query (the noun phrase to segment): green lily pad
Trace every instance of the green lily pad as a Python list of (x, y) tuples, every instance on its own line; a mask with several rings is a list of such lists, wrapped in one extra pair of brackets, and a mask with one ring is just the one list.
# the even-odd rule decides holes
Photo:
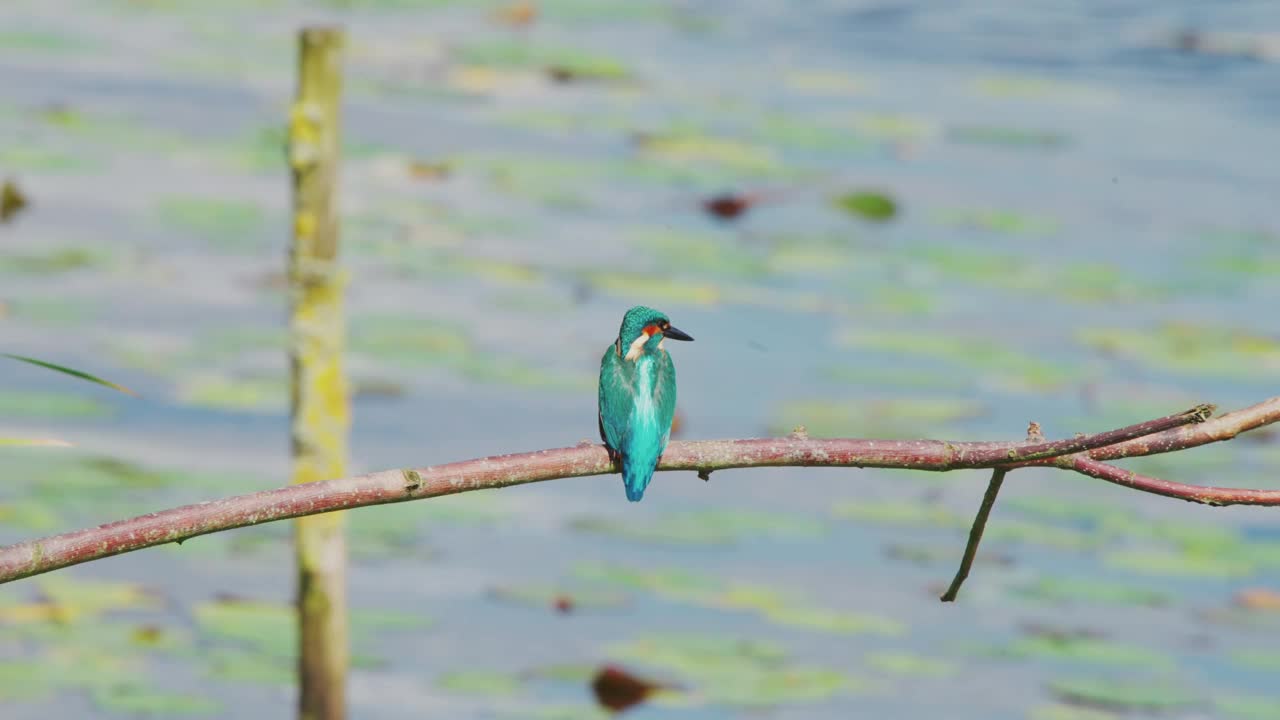
[(906, 652), (878, 652), (867, 656), (867, 661), (870, 666), (882, 672), (916, 678), (933, 678), (953, 676), (957, 670), (956, 664), (952, 662)]
[(722, 290), (715, 285), (705, 282), (654, 275), (650, 273), (611, 271), (588, 271), (583, 278), (593, 290), (630, 300), (663, 303), (667, 305), (697, 305), (710, 306), (722, 301)]
[(539, 584), (524, 586), (504, 586), (493, 589), (490, 594), (493, 598), (504, 602), (528, 606), (541, 609), (561, 609), (565, 611), (591, 610), (621, 607), (627, 603), (627, 596), (621, 593), (604, 590), (577, 588), (568, 589), (557, 586)]
[(216, 647), (203, 649), (200, 656), (208, 676), (220, 680), (286, 687), (296, 684), (296, 662), (289, 658), (266, 655), (256, 650), (247, 650), (240, 648)]
[(1231, 653), (1231, 662), (1244, 667), (1269, 671), (1280, 672), (1280, 651), (1260, 650), (1242, 650)]
[(153, 690), (142, 685), (133, 683), (107, 686), (95, 689), (90, 696), (95, 706), (108, 712), (130, 714), (136, 716), (150, 716), (171, 717), (181, 715), (209, 715), (221, 710), (220, 704), (208, 698), (192, 695), (169, 693)]
[(557, 69), (575, 77), (594, 80), (617, 81), (628, 79), (631, 74), (624, 64), (615, 58), (574, 48), (535, 45), (522, 41), (490, 41), (466, 45), (458, 51), (458, 59), (465, 64), (495, 67)]
[(1250, 576), (1256, 569), (1255, 563), (1246, 558), (1224, 557), (1212, 554), (1200, 554), (1160, 549), (1130, 549), (1109, 552), (1104, 557), (1104, 562), (1107, 566), (1146, 575), (1197, 578), (1236, 578)]
[(1014, 659), (1050, 659), (1075, 662), (1091, 666), (1103, 666), (1142, 667), (1150, 669), (1173, 669), (1176, 663), (1164, 654), (1141, 647), (1114, 642), (1081, 634), (1067, 633), (1041, 632), (1021, 638), (996, 651), (998, 655)]
[(1002, 543), (1019, 543), (1040, 545), (1065, 550), (1085, 550), (1099, 547), (1103, 541), (1095, 534), (1082, 530), (1052, 526), (1031, 522), (1004, 519), (993, 523), (986, 528), (984, 539), (993, 544)]
[(768, 272), (762, 259), (744, 251), (741, 246), (719, 234), (649, 228), (634, 232), (635, 243), (651, 257), (655, 272), (664, 273), (670, 268), (679, 268), (682, 273), (695, 273), (699, 276), (750, 278), (760, 278)]
[(1081, 343), (1101, 352), (1122, 356), (1158, 369), (1179, 374), (1231, 378), (1247, 377), (1253, 379), (1273, 377), (1280, 368), (1280, 339), (1239, 329), (1198, 325), (1187, 323), (1170, 323), (1151, 330), (1131, 329), (1085, 329), (1076, 335)]
[(779, 169), (780, 162), (773, 148), (733, 139), (692, 133), (673, 133), (645, 137), (639, 145), (645, 156), (665, 163), (680, 165), (695, 165), (704, 163), (746, 174), (769, 174)]
[(522, 689), (523, 683), (520, 677), (505, 673), (489, 671), (471, 670), (473, 671), (453, 671), (442, 674), (436, 681), (436, 687), (451, 693), (487, 697), (499, 697), (515, 695)]
[(859, 191), (838, 196), (832, 201), (835, 206), (847, 213), (869, 221), (883, 222), (895, 217), (898, 211), (897, 202), (890, 196), (884, 192)]
[(698, 544), (721, 545), (756, 538), (785, 539), (812, 539), (822, 535), (826, 529), (820, 520), (780, 514), (728, 509), (712, 509), (670, 513), (659, 517), (655, 522), (641, 523), (622, 521), (612, 518), (579, 517), (570, 526), (576, 530), (662, 544)]
[(1121, 716), (1110, 711), (1095, 708), (1074, 706), (1055, 703), (1034, 708), (1029, 716), (1028, 720), (1120, 720)]
[(1029, 214), (1014, 211), (993, 209), (963, 209), (957, 208), (934, 213), (932, 217), (938, 223), (951, 226), (968, 227), (1015, 235), (1049, 235), (1059, 231), (1060, 225), (1056, 219), (1048, 216)]
[(840, 342), (851, 346), (904, 355), (929, 358), (961, 364), (996, 379), (1002, 380), (1008, 386), (1045, 390), (1054, 389), (1079, 379), (1079, 374), (1063, 364), (1050, 363), (1035, 355), (1010, 347), (1007, 340), (888, 331), (872, 332), (859, 330), (842, 333)]
[(1128, 679), (1081, 678), (1054, 681), (1050, 683), (1050, 691), (1062, 701), (1075, 705), (1126, 712), (1166, 712), (1193, 707), (1200, 703), (1200, 698), (1189, 690), (1185, 684), (1156, 679)]
[(8, 254), (0, 257), (0, 273), (35, 275), (48, 275), (93, 268), (102, 268), (108, 266), (114, 259), (113, 255), (104, 251), (85, 248), (68, 247), (37, 254)]
[(957, 126), (948, 129), (946, 137), (950, 142), (1016, 148), (1059, 149), (1068, 146), (1072, 140), (1069, 135), (1057, 131), (993, 126)]
[(832, 513), (837, 517), (882, 524), (918, 527), (930, 527), (946, 529), (967, 528), (971, 523), (971, 518), (959, 514), (940, 505), (913, 501), (885, 500), (881, 501), (854, 501), (837, 503), (832, 508)]
[(1237, 718), (1241, 720), (1272, 720), (1280, 716), (1280, 699), (1275, 696), (1266, 697), (1241, 695), (1237, 696), (1226, 695), (1214, 698), (1214, 705), (1216, 709), (1228, 718)]
[(461, 364), (471, 353), (470, 340), (461, 329), (424, 316), (395, 314), (359, 316), (351, 320), (350, 349), (352, 353), (368, 355), (375, 359), (406, 367), (416, 367)]
[(84, 52), (98, 48), (99, 44), (89, 37), (67, 34), (59, 30), (31, 28), (23, 29), (7, 29), (0, 32), (0, 48), (11, 50), (29, 52), (75, 53)]
[(1172, 597), (1167, 593), (1144, 586), (1113, 581), (1076, 578), (1062, 578), (1044, 577), (1032, 583), (1015, 588), (1014, 593), (1027, 597), (1058, 603), (1134, 605), (1152, 607), (1166, 606), (1172, 602)]
[(813, 437), (869, 437), (887, 439), (916, 439), (934, 436), (945, 432), (948, 424), (980, 416), (985, 410), (982, 404), (967, 399), (938, 397), (933, 399), (902, 397), (893, 399), (862, 399), (845, 401), (823, 400), (795, 400), (783, 404), (779, 413), (780, 418), (770, 423), (770, 432), (782, 435), (798, 425), (805, 425)]
[(745, 583), (723, 583), (711, 578), (675, 570), (642, 571), (612, 566), (581, 566), (576, 573), (584, 579), (615, 584), (632, 589), (649, 591), (665, 599), (699, 607), (733, 611), (750, 611), (777, 625), (838, 634), (865, 634), (896, 635), (905, 631), (902, 623), (890, 618), (870, 614), (815, 607), (798, 595), (779, 591), (769, 587)]
[(0, 390), (0, 417), (6, 417), (24, 419), (49, 418), (94, 418), (105, 417), (111, 414), (111, 408), (95, 399), (70, 393), (9, 390)]
[(187, 405), (227, 411), (266, 413), (282, 413), (288, 409), (288, 384), (283, 378), (247, 377), (234, 377), (211, 373), (201, 373), (184, 381), (178, 388), (178, 401)]
[(697, 690), (697, 701), (677, 695), (670, 698), (671, 703), (699, 701), (742, 707), (766, 707), (798, 703), (823, 701), (864, 688), (865, 683), (836, 669), (806, 664), (792, 664), (782, 648), (755, 641), (727, 636), (683, 634), (645, 637), (610, 648), (611, 655), (676, 675)]
[(240, 646), (254, 651), (264, 656), (285, 659), (295, 657), (297, 641), (296, 612), (293, 606), (248, 600), (228, 599), (199, 604), (194, 609), (195, 621), (200, 630), (207, 635), (233, 641)]
[(156, 212), (162, 222), (188, 231), (216, 246), (244, 248), (250, 247), (265, 221), (263, 210), (258, 204), (244, 201), (195, 196), (171, 196), (160, 199)]
[(0, 148), (0, 166), (11, 172), (36, 173), (81, 173), (102, 171), (107, 165), (101, 157), (90, 156), (79, 151), (34, 145), (9, 144)]
[(530, 364), (523, 360), (512, 356), (504, 357), (496, 357), (485, 355), (473, 355), (461, 367), (464, 376), (478, 382), (530, 388), (554, 390), (574, 390), (581, 391), (593, 389), (597, 382), (595, 377), (587, 373), (569, 373), (556, 371)]

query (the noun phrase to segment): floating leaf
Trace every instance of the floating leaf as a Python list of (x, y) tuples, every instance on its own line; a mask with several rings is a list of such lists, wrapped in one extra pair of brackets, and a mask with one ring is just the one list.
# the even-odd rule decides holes
[(296, 652), (297, 623), (295, 610), (292, 606), (255, 601), (229, 598), (197, 605), (194, 610), (196, 623), (205, 634), (232, 640), (265, 656), (290, 659)]
[(1009, 384), (1037, 389), (1053, 389), (1078, 379), (1078, 373), (1065, 364), (1054, 364), (1034, 355), (1009, 346), (1008, 341), (992, 338), (952, 336), (888, 331), (875, 332), (858, 330), (852, 330), (841, 334), (840, 340), (843, 344), (897, 354), (933, 358), (961, 364)]
[(110, 415), (110, 409), (95, 399), (71, 394), (34, 391), (11, 391), (0, 391), (0, 417), (13, 417), (25, 419), (38, 418), (78, 418), (101, 417)]
[(630, 539), (663, 544), (726, 544), (754, 538), (787, 539), (818, 538), (825, 530), (822, 521), (799, 516), (731, 509), (711, 509), (670, 513), (659, 517), (655, 522), (643, 523), (622, 521), (612, 518), (581, 517), (572, 522), (572, 527), (577, 530), (623, 537)]
[(805, 425), (814, 437), (852, 437), (921, 438), (943, 432), (949, 423), (976, 417), (984, 412), (983, 404), (966, 399), (941, 397), (931, 399), (902, 397), (894, 399), (820, 400), (796, 400), (783, 403), (779, 414), (780, 419), (770, 423), (770, 430), (776, 434), (783, 434), (798, 425)]
[(453, 671), (442, 674), (436, 681), (436, 686), (445, 691), (460, 694), (487, 697), (510, 696), (519, 692), (523, 684), (520, 678), (511, 674), (489, 671), (472, 670), (474, 671)]
[(859, 191), (838, 196), (833, 201), (836, 207), (850, 214), (875, 222), (884, 222), (896, 216), (898, 209), (896, 201), (891, 197), (883, 192), (869, 191)]
[(604, 665), (592, 679), (590, 686), (597, 701), (601, 706), (613, 712), (620, 712), (644, 702), (653, 693), (663, 688), (660, 684), (647, 680), (614, 665)]
[(887, 673), (915, 678), (936, 677), (944, 677), (952, 675), (957, 671), (954, 663), (926, 656), (903, 652), (880, 652), (868, 656), (867, 661), (872, 667)]
[(0, 447), (70, 447), (74, 445), (67, 441), (49, 438), (22, 438), (0, 437)]
[(1158, 669), (1172, 669), (1176, 663), (1162, 653), (1135, 646), (1113, 642), (1083, 634), (1042, 630), (1028, 637), (1021, 638), (996, 652), (1000, 655), (1014, 659), (1049, 658), (1100, 666), (1109, 665)]
[(948, 129), (947, 139), (952, 142), (1022, 148), (1058, 149), (1067, 146), (1071, 138), (1062, 132), (994, 126), (958, 126)]
[(1275, 612), (1280, 612), (1280, 591), (1268, 588), (1247, 588), (1239, 591), (1235, 594), (1234, 602), (1240, 607), (1252, 610)]
[(1199, 325), (1178, 322), (1166, 324), (1153, 330), (1133, 329), (1087, 329), (1079, 332), (1077, 336), (1080, 342), (1099, 351), (1132, 359), (1156, 368), (1175, 373), (1233, 378), (1245, 377), (1270, 378), (1280, 369), (1280, 339), (1230, 327)]
[(672, 134), (644, 136), (638, 145), (646, 155), (652, 158), (682, 165), (708, 163), (744, 173), (768, 173), (779, 168), (779, 162), (775, 152), (769, 147), (755, 145), (741, 141), (698, 134)]
[(231, 411), (241, 411), (267, 413), (282, 412), (288, 408), (288, 387), (284, 378), (246, 377), (233, 377), (210, 373), (202, 373), (186, 380), (179, 385), (178, 394), (179, 401), (188, 405)]
[(104, 266), (113, 260), (112, 256), (104, 251), (70, 247), (51, 250), (38, 254), (10, 254), (0, 258), (0, 272), (35, 275), (49, 275)]
[(863, 687), (862, 682), (836, 670), (818, 666), (790, 663), (785, 653), (778, 647), (750, 640), (726, 636), (682, 634), (642, 638), (613, 648), (612, 652), (620, 657), (677, 674), (696, 689), (697, 696), (713, 703), (750, 707), (766, 707), (794, 703), (825, 701), (834, 696), (855, 691)]
[(529, 586), (506, 586), (495, 588), (489, 593), (493, 598), (505, 602), (530, 606), (535, 608), (552, 609), (564, 613), (585, 609), (588, 610), (620, 607), (627, 602), (626, 596), (621, 593), (587, 589), (567, 589), (557, 586), (539, 585)]
[(0, 356), (27, 363), (72, 376), (114, 389), (127, 394), (137, 396), (135, 392), (125, 387), (90, 374), (64, 366), (29, 357), (6, 353), (0, 353)]
[(856, 501), (837, 503), (831, 508), (834, 516), (884, 524), (943, 528), (948, 529), (969, 527), (970, 522), (969, 518), (937, 504), (912, 501), (886, 500), (882, 501)]
[(621, 62), (611, 57), (571, 48), (533, 45), (523, 42), (494, 41), (467, 45), (458, 50), (458, 58), (465, 64), (500, 67), (535, 68), (555, 70), (580, 78), (595, 80), (618, 81), (627, 79), (631, 74)]
[(159, 692), (137, 684), (121, 684), (95, 689), (90, 696), (95, 706), (108, 712), (169, 717), (180, 715), (210, 715), (221, 709), (219, 704), (208, 698), (190, 695)]
[(1199, 554), (1158, 549), (1115, 550), (1104, 555), (1104, 562), (1109, 566), (1147, 575), (1160, 575), (1178, 577), (1230, 578), (1249, 576), (1255, 571), (1255, 563), (1246, 558), (1234, 558), (1211, 554)]
[(1274, 696), (1265, 697), (1259, 696), (1239, 696), (1225, 695), (1214, 698), (1214, 707), (1226, 717), (1242, 720), (1273, 720), (1280, 716), (1280, 699)]
[(1231, 653), (1231, 661), (1245, 667), (1258, 669), (1273, 672), (1280, 672), (1280, 651), (1264, 650), (1242, 650)]
[(1151, 712), (1170, 711), (1190, 707), (1198, 703), (1200, 699), (1188, 690), (1184, 684), (1154, 679), (1138, 680), (1091, 678), (1052, 681), (1050, 691), (1063, 702), (1076, 705), (1127, 712)]
[(5, 180), (0, 186), (0, 223), (8, 222), (28, 206), (28, 199), (16, 183), (11, 180)]
[(247, 650), (235, 648), (216, 647), (203, 649), (200, 657), (211, 677), (232, 682), (245, 682), (286, 687), (297, 683), (295, 662), (290, 659), (264, 654), (256, 650)]
[(1172, 600), (1169, 594), (1140, 585), (1134, 585), (1111, 581), (1076, 578), (1053, 578), (1047, 577), (1030, 584), (1013, 589), (1016, 594), (1052, 602), (1076, 602), (1084, 604), (1112, 604), (1156, 607), (1168, 605)]
[(211, 197), (189, 196), (170, 196), (160, 199), (156, 212), (161, 221), (185, 229), (207, 241), (221, 246), (246, 247), (256, 239), (256, 234), (264, 224), (264, 213), (259, 205), (249, 202)]
[(1107, 710), (1087, 707), (1079, 707), (1055, 703), (1033, 709), (1028, 720), (1120, 720), (1120, 716)]
[[(946, 225), (975, 228), (1017, 235), (1047, 235), (1059, 231), (1059, 222), (1052, 217), (1028, 214), (1012, 211), (992, 209), (953, 209), (935, 213), (933, 216), (936, 221)], [(1009, 268), (1005, 267), (1001, 271), (1008, 272)]]

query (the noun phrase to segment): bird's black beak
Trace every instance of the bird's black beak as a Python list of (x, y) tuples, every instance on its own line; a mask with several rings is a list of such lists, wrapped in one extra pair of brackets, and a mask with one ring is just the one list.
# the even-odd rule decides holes
[(693, 337), (679, 330), (673, 326), (668, 326), (663, 332), (664, 337), (675, 340), (684, 341), (694, 341)]

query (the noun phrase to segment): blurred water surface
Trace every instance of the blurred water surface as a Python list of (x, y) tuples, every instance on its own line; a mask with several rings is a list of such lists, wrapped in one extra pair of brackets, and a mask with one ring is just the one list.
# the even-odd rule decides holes
[[(1212, 401), (1229, 410), (1274, 395), (1280, 375), (1280, 230), (1275, 217), (1278, 7), (1272, 2), (539, 2), (530, 23), (519, 4), (425, 1), (10, 0), (0, 6), (0, 173), (19, 182), (31, 206), (0, 228), (0, 321), (6, 350), (81, 366), (142, 391), (139, 401), (13, 363), (0, 374), (0, 435), (50, 435), (76, 441), (77, 451), (7, 450), (0, 461), (0, 541), (8, 542), (186, 502), (279, 485), (288, 475), (282, 288), (289, 199), (281, 132), (293, 91), (294, 31), (306, 22), (339, 22), (349, 29), (342, 198), (355, 402), (352, 469), (383, 469), (565, 445), (596, 436), (594, 372), (626, 306), (651, 303), (698, 340), (675, 348), (684, 438), (753, 437), (805, 424), (813, 435), (1016, 439), (1033, 419), (1051, 436), (1102, 430)], [(1159, 712), (1170, 718), (1278, 718), (1280, 539), (1273, 512), (1192, 507), (1063, 474), (1023, 470), (1011, 477), (960, 603), (938, 604), (985, 483), (984, 474), (776, 469), (657, 477), (642, 504), (626, 504), (617, 477), (570, 480), (350, 513), (355, 636), (352, 717), (596, 718), (585, 677), (605, 661), (692, 689), (633, 710), (634, 717), (920, 717), (1068, 720)], [(0, 697), (8, 718), (168, 716), (283, 717), (292, 709), (287, 525), (233, 532), (97, 563), (0, 588)], [(1266, 436), (1127, 464), (1173, 480), (1277, 488), (1278, 446)], [(833, 199), (856, 190), (888, 194), (900, 212), (884, 223), (844, 212)], [(703, 213), (700, 202), (723, 192), (758, 193), (762, 202), (732, 222)]]

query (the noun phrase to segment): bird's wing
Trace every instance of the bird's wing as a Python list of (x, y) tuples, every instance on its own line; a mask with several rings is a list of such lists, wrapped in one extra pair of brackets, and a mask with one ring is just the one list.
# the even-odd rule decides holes
[(634, 405), (633, 385), (630, 376), (634, 371), (618, 354), (615, 345), (611, 344), (605, 352), (601, 364), (599, 383), (599, 408), (598, 415), (599, 427), (602, 439), (609, 448), (615, 452), (624, 448), (630, 429), (630, 418)]
[(669, 439), (670, 431), (674, 417), (677, 397), (677, 388), (674, 364), (669, 354), (664, 349), (658, 364), (658, 373), (657, 380), (654, 385), (654, 404), (659, 425), (664, 431), (660, 452), (664, 450)]

